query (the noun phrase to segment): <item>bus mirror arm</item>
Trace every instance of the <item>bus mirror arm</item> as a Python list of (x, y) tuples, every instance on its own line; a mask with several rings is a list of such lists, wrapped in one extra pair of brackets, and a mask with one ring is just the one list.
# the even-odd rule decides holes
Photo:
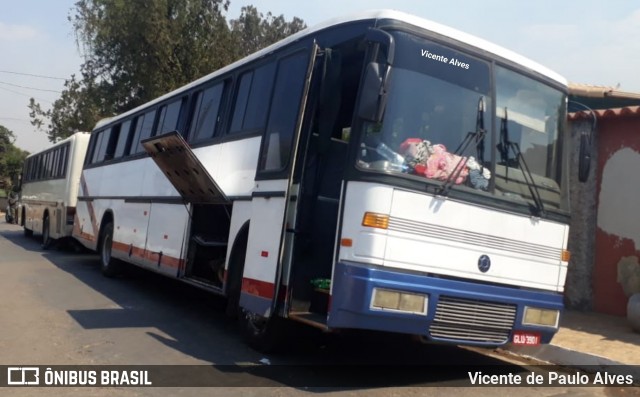
[(358, 115), (363, 119), (374, 122), (381, 122), (383, 117), (387, 99), (387, 88), (389, 77), (391, 70), (391, 66), (387, 65), (383, 65), (375, 62), (370, 62), (366, 67), (364, 74), (361, 91), (361, 95), (358, 110)]
[(586, 182), (590, 173), (591, 153), (591, 140), (589, 134), (583, 132), (580, 136), (579, 160), (578, 169), (578, 175), (579, 181), (583, 183)]
[(578, 178), (579, 182), (583, 183), (587, 181), (590, 173), (590, 167), (592, 159), (592, 151), (593, 137), (596, 130), (597, 120), (596, 113), (590, 108), (584, 104), (573, 100), (569, 101), (569, 106), (579, 106), (591, 115), (592, 119), (589, 127), (585, 126), (581, 126), (577, 131), (580, 135), (579, 143), (578, 162)]
[(373, 61), (368, 63), (365, 69), (362, 83), (361, 96), (358, 109), (358, 115), (362, 118), (376, 123), (381, 122), (386, 104), (389, 78), (395, 55), (395, 42), (393, 36), (386, 31), (376, 28), (372, 28), (367, 31), (365, 38), (365, 42), (370, 46), (368, 58)]
[(375, 28), (370, 28), (367, 32), (365, 39), (367, 43), (375, 45), (375, 51), (373, 55), (370, 59), (378, 59), (378, 52), (382, 49), (386, 49), (386, 64), (392, 65), (394, 61), (395, 51), (395, 44), (393, 36), (389, 33), (383, 30)]

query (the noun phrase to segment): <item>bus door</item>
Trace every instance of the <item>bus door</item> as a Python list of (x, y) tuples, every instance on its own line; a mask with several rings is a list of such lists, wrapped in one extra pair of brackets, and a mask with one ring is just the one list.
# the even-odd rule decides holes
[(294, 184), (294, 172), (299, 155), (300, 137), (315, 63), (319, 53), (319, 47), (314, 43), (310, 49), (298, 50), (284, 55), (278, 59), (270, 110), (259, 156), (255, 187), (252, 194), (251, 215), (246, 255), (241, 286), (240, 302), (241, 314), (249, 325), (250, 329), (255, 326), (257, 331), (261, 321), (284, 312), (286, 314), (283, 304), (287, 294), (286, 275), (289, 271), (290, 255), (293, 239), (292, 231), (295, 218), (298, 186)]
[[(190, 228), (184, 234), (189, 240), (169, 242), (165, 235), (158, 238), (165, 238), (154, 245), (147, 244), (149, 256), (156, 260), (161, 271), (183, 277), (194, 283), (210, 288), (222, 290), (223, 284), (224, 260), (227, 249), (231, 202), (213, 179), (177, 130), (144, 140), (141, 144), (181, 196), (192, 220), (186, 225), (182, 223), (173, 225), (179, 232), (185, 228)], [(174, 205), (164, 205), (160, 203), (155, 205), (165, 216), (156, 217), (161, 224), (171, 223), (173, 219), (184, 219), (184, 209)], [(187, 252), (187, 258), (182, 253)]]

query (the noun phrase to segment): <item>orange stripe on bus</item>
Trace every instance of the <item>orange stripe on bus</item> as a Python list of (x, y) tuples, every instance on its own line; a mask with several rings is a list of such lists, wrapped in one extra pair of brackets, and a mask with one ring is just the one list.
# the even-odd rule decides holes
[(274, 288), (274, 284), (264, 281), (246, 278), (243, 278), (242, 283), (242, 292), (261, 297), (271, 299), (273, 299)]
[[(273, 299), (274, 293), (274, 284), (270, 282), (247, 278), (243, 278), (242, 282), (242, 286), (241, 290), (244, 293), (269, 299)], [(284, 301), (287, 295), (287, 287), (284, 285), (282, 285), (279, 294), (279, 300)]]
[[(174, 257), (163, 254), (161, 258), (159, 253), (146, 250), (141, 248), (135, 247), (131, 247), (131, 254), (130, 256), (149, 261), (155, 262), (157, 263), (160, 258), (160, 264), (168, 267), (177, 269), (182, 267), (184, 263), (184, 260), (179, 258)], [(112, 249), (116, 250), (122, 253), (125, 253), (128, 257), (130, 249), (130, 246), (124, 243), (113, 241), (112, 245)]]

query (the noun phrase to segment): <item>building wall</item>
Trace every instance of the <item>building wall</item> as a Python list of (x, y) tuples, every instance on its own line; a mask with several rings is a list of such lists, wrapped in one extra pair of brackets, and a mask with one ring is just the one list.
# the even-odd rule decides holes
[(640, 253), (640, 115), (635, 112), (604, 112), (598, 116), (598, 157), (597, 166), (596, 207), (597, 218), (595, 240), (595, 260), (593, 272), (593, 309), (598, 312), (625, 316), (628, 296), (635, 291), (640, 293), (640, 267), (638, 260)]

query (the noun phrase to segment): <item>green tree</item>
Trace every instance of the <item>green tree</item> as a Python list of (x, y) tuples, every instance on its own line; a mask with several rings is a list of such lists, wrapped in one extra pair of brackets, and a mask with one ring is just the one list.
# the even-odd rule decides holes
[(236, 44), (234, 48), (236, 58), (244, 57), (305, 28), (307, 26), (301, 18), (294, 17), (291, 22), (287, 22), (283, 15), (275, 16), (269, 12), (265, 15), (259, 12), (255, 7), (250, 5), (241, 8), (241, 14), (239, 18), (230, 22), (233, 39)]
[(102, 94), (109, 94), (115, 111), (127, 110), (161, 95), (220, 67), (232, 61), (228, 49), (229, 41), (227, 23), (222, 13), (228, 6), (228, 2), (223, 0), (166, 0), (144, 1), (104, 0), (79, 0), (75, 6), (75, 12), (70, 18), (85, 59), (82, 69), (86, 79), (105, 83), (109, 90), (103, 90)]
[(65, 82), (65, 88), (60, 97), (53, 104), (52, 109), (44, 110), (32, 97), (28, 106), (30, 110), (31, 124), (40, 129), (45, 130), (51, 142), (56, 142), (69, 136), (78, 131), (90, 131), (103, 114), (111, 114), (111, 106), (100, 100), (100, 87), (95, 85), (89, 78), (78, 81), (73, 74), (70, 79)]
[(304, 21), (296, 17), (289, 23), (282, 16), (276, 17), (269, 13), (265, 16), (252, 6), (244, 7), (238, 20), (227, 22), (224, 14), (228, 8), (229, 0), (158, 0), (152, 1), (132, 0), (78, 0), (69, 17), (75, 31), (79, 48), (84, 58), (80, 79), (70, 77), (61, 96), (50, 109), (45, 110), (32, 99), (29, 105), (32, 124), (46, 132), (50, 140), (54, 142), (80, 130), (90, 130), (99, 119), (124, 112), (222, 67), (237, 59), (285, 37), (305, 27)]
[(0, 188), (3, 188), (8, 191), (13, 189), (18, 183), (24, 160), (29, 153), (14, 146), (15, 137), (14, 133), (0, 124)]

